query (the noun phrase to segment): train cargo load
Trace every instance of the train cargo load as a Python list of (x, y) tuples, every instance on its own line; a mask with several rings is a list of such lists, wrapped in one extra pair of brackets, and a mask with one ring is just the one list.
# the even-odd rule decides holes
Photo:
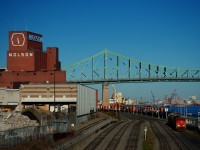
[(168, 124), (173, 128), (177, 130), (185, 130), (186, 128), (186, 119), (185, 118), (180, 116), (180, 115), (176, 113), (172, 113), (168, 115)]

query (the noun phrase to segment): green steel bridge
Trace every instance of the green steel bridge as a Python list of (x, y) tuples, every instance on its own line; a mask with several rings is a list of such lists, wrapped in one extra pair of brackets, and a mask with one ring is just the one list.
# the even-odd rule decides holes
[(67, 69), (67, 82), (71, 83), (92, 84), (102, 83), (135, 82), (200, 82), (200, 70), (196, 70), (187, 68), (183, 68), (171, 67), (160, 65), (153, 64), (137, 60), (106, 50), (101, 52), (86, 59), (80, 61), (74, 64), (67, 66), (66, 71)]

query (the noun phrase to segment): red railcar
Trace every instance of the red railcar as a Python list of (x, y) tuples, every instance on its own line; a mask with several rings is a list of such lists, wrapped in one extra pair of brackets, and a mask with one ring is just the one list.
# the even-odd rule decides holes
[(102, 106), (102, 104), (99, 104), (98, 106), (99, 110), (104, 111), (122, 111), (123, 112), (127, 110), (125, 109), (129, 109), (127, 106), (127, 108), (123, 105), (122, 104), (118, 104), (116, 105), (115, 103), (111, 103), (110, 106)]
[(172, 113), (168, 115), (168, 124), (173, 128), (177, 130), (185, 130), (186, 128), (186, 119), (183, 117), (179, 117), (181, 116), (176, 113)]

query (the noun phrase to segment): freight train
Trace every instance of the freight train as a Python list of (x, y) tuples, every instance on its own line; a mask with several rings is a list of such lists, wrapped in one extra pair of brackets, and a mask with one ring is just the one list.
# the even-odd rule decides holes
[(172, 113), (168, 115), (168, 124), (173, 128), (177, 130), (185, 130), (186, 128), (186, 119), (183, 117), (182, 117), (176, 113)]
[(114, 111), (129, 112), (141, 112), (141, 107), (139, 106), (128, 105), (120, 104), (121, 105), (117, 104), (119, 105), (114, 104), (110, 104), (110, 106), (105, 106), (99, 105), (98, 107), (100, 111)]
[(119, 104), (121, 105), (117, 104), (117, 105), (113, 103), (111, 103), (110, 106), (102, 106), (102, 104), (100, 104), (98, 105), (98, 109), (101, 111), (116, 111), (129, 112), (141, 113), (142, 112), (146, 114), (146, 113), (150, 115), (151, 116), (152, 116), (152, 112), (157, 116), (158, 111), (159, 112), (161, 116), (162, 116), (162, 115), (164, 112), (164, 108), (157, 108), (150, 106), (133, 105), (129, 105)]

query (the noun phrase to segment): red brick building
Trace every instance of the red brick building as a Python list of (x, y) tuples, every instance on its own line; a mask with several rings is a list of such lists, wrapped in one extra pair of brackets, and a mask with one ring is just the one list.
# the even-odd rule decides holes
[(1, 69), (0, 74), (0, 87), (15, 88), (19, 88), (20, 84), (25, 83), (43, 83), (47, 82), (52, 83), (54, 82), (54, 72), (55, 74), (55, 82), (58, 83), (65, 83), (66, 81), (66, 73), (65, 71), (61, 71), (61, 64), (58, 57), (58, 48), (54, 47), (48, 47), (45, 53), (43, 50), (42, 35), (26, 31), (15, 31), (13, 32), (9, 32), (9, 49), (7, 52), (7, 70), (2, 71)]

